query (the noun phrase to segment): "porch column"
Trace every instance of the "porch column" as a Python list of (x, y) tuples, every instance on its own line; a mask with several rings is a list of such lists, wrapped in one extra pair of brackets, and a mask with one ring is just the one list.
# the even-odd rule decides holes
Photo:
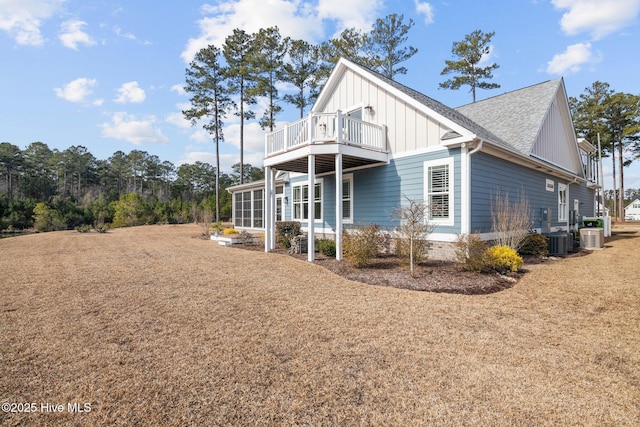
[(336, 229), (335, 227), (336, 233), (335, 239), (336, 247), (336, 260), (341, 261), (342, 259), (342, 247), (343, 217), (343, 207), (342, 203), (343, 193), (342, 159), (342, 153), (337, 153), (335, 159), (335, 167), (336, 175), (335, 179), (336, 185), (335, 191), (336, 195)]
[(315, 155), (312, 154), (308, 156), (308, 230), (308, 246), (307, 250), (308, 254), (308, 261), (311, 262), (315, 260), (315, 231), (314, 227), (315, 217)]
[(265, 208), (264, 217), (265, 239), (264, 238), (265, 246), (265, 252), (269, 252), (271, 248), (270, 247), (272, 227), (272, 217), (271, 208), (272, 204), (271, 179), (272, 179), (271, 172), (271, 168), (265, 165)]
[(276, 176), (278, 172), (276, 168), (270, 168), (271, 175), (270, 180), (270, 195), (271, 193), (270, 202), (270, 233), (269, 250), (275, 250), (276, 244), (276, 208), (275, 204), (276, 194)]

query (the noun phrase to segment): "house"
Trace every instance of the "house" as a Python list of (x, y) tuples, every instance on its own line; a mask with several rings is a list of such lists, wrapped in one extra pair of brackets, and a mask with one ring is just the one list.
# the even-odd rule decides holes
[[(265, 181), (232, 188), (234, 227), (264, 230), (266, 252), (275, 248), (275, 221), (298, 220), (310, 237), (324, 236), (336, 239), (337, 258), (341, 259), (341, 232), (359, 224), (374, 223), (390, 231), (396, 226), (391, 214), (406, 198), (425, 200), (431, 207), (429, 220), (437, 226), (430, 236), (433, 258), (451, 259), (458, 234), (479, 232), (485, 238), (491, 238), (491, 200), (498, 192), (516, 197), (523, 193), (528, 200), (535, 229), (541, 232), (568, 231), (576, 226), (577, 218), (595, 215), (596, 163), (592, 160), (595, 149), (589, 142), (576, 140), (563, 79), (552, 80), (454, 109), (405, 86), (342, 58), (335, 67), (308, 116), (265, 135)], [(308, 250), (308, 260), (314, 260), (314, 250)], [(313, 238), (309, 238), (309, 249), (313, 248)]]
[(625, 220), (634, 221), (640, 221), (640, 199), (635, 199), (635, 200), (631, 202), (628, 206), (625, 207)]

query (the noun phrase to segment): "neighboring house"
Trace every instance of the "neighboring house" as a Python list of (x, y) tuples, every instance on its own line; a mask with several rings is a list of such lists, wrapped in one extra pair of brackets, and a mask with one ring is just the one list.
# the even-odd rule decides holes
[(625, 206), (625, 220), (636, 221), (640, 221), (640, 199), (635, 199), (634, 201), (630, 203), (626, 208)]
[[(310, 236), (324, 236), (337, 239), (337, 258), (341, 259), (341, 231), (362, 224), (375, 223), (390, 231), (396, 226), (391, 214), (406, 198), (425, 200), (431, 207), (429, 220), (438, 226), (431, 235), (433, 258), (452, 258), (454, 241), (460, 234), (477, 232), (491, 239), (491, 199), (499, 192), (513, 200), (523, 194), (528, 198), (535, 229), (542, 232), (567, 231), (576, 226), (575, 219), (595, 214), (596, 163), (591, 160), (595, 148), (585, 140), (576, 140), (563, 79), (556, 79), (454, 109), (396, 82), (342, 58), (337, 64), (308, 116), (266, 135), (265, 181), (231, 188), (234, 200), (234, 227), (265, 230), (265, 251), (275, 248), (275, 221), (298, 220)], [(314, 253), (310, 249), (308, 259), (313, 261)]]

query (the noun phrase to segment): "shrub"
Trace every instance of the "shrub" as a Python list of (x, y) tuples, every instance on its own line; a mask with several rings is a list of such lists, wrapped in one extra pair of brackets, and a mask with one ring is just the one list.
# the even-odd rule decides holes
[(239, 234), (239, 231), (233, 228), (227, 228), (229, 229), (225, 229), (223, 232), (224, 235)]
[(58, 212), (43, 202), (38, 202), (33, 210), (34, 216), (34, 228), (36, 232), (42, 232), (58, 230), (62, 230), (66, 228), (64, 221)]
[(523, 240), (520, 245), (518, 252), (521, 255), (530, 255), (539, 257), (543, 257), (548, 255), (548, 238), (542, 234), (536, 233), (529, 233)]
[(485, 252), (487, 248), (487, 243), (483, 241), (478, 233), (466, 234), (459, 235), (455, 243), (455, 249), (456, 259), (463, 270), (467, 271), (480, 272), (484, 270), (485, 266), (483, 258)]
[(503, 195), (499, 190), (492, 196), (491, 203), (492, 231), (497, 237), (497, 244), (503, 246), (508, 246), (517, 251), (521, 242), (529, 233), (528, 231), (533, 224), (530, 206), (523, 189), (515, 201), (510, 201), (508, 191)]
[(301, 234), (301, 223), (294, 221), (281, 221), (276, 223), (276, 242), (282, 245), (286, 248), (289, 248), (291, 245), (291, 240), (295, 237)]
[(508, 246), (504, 245), (497, 245), (488, 248), (484, 253), (484, 264), (486, 268), (502, 273), (509, 271), (516, 272), (523, 264), (523, 259), (519, 256), (515, 250)]
[(419, 264), (427, 259), (431, 244), (428, 240), (413, 240), (413, 256), (411, 253), (411, 240), (407, 238), (395, 238), (395, 255), (404, 261), (406, 265), (410, 265), (412, 259), (415, 264)]
[(384, 238), (380, 233), (380, 226), (373, 224), (361, 226), (354, 230), (343, 232), (343, 254), (345, 259), (351, 264), (359, 268), (366, 267), (378, 253), (379, 246), (383, 244)]
[(334, 257), (336, 256), (336, 244), (334, 240), (328, 239), (317, 239), (315, 242), (315, 246), (317, 250), (325, 256)]
[(253, 244), (253, 237), (248, 231), (244, 230), (243, 230), (239, 233), (239, 237), (240, 243), (245, 244)]
[(109, 230), (110, 226), (108, 224), (102, 223), (100, 224), (96, 224), (95, 229), (98, 233), (105, 233)]
[(83, 233), (89, 232), (92, 228), (91, 225), (87, 224), (83, 224), (78, 226), (77, 225), (76, 229), (78, 232)]

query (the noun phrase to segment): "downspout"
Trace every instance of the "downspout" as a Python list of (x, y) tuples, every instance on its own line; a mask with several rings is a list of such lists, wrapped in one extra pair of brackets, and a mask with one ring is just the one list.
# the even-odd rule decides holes
[(570, 232), (570, 225), (571, 219), (569, 213), (571, 210), (569, 208), (569, 203), (571, 199), (570, 194), (570, 185), (575, 184), (577, 184), (578, 177), (574, 177), (574, 179), (572, 182), (568, 182), (567, 185), (567, 209), (569, 212), (567, 212), (567, 231)]
[(477, 146), (466, 154), (466, 158), (467, 168), (465, 180), (466, 184), (466, 204), (466, 214), (462, 214), (466, 217), (461, 227), (461, 234), (470, 234), (471, 232), (471, 166), (471, 156), (481, 150), (483, 146), (483, 140), (479, 140), (479, 142)]

